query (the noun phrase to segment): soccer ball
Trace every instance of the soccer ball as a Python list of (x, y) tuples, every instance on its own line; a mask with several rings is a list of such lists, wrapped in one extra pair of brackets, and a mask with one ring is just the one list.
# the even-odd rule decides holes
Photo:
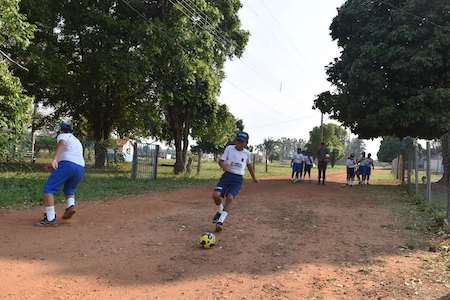
[(207, 232), (202, 235), (199, 240), (200, 242), (200, 246), (205, 249), (209, 249), (213, 247), (214, 246), (216, 242), (216, 238), (215, 235), (209, 232)]

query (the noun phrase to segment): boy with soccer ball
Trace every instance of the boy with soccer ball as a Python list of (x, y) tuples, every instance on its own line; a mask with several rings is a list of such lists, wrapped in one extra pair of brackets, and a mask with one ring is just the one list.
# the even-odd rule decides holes
[(239, 132), (236, 137), (234, 145), (227, 146), (219, 162), (219, 166), (223, 169), (224, 173), (215, 188), (213, 194), (213, 200), (218, 207), (218, 211), (213, 218), (213, 222), (216, 226), (216, 232), (222, 231), (224, 222), (228, 215), (234, 200), (240, 192), (246, 167), (247, 167), (254, 182), (257, 183), (258, 181), (255, 176), (255, 172), (251, 163), (251, 153), (246, 148), (250, 136), (245, 132)]

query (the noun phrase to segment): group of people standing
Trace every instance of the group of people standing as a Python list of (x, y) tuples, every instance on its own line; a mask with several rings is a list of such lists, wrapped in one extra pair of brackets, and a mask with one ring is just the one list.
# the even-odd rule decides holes
[[(360, 159), (355, 159), (355, 155), (351, 154), (346, 160), (347, 172), (347, 186), (354, 186), (355, 176), (361, 185), (369, 184), (370, 177), (372, 169), (374, 169), (374, 162), (369, 152), (366, 158), (366, 153), (362, 152)], [(306, 173), (309, 177), (309, 181), (311, 181), (311, 170), (313, 166), (314, 159), (310, 151), (304, 151), (300, 148), (297, 148), (297, 152), (293, 156), (291, 162), (292, 171), (291, 180), (294, 183), (306, 179)], [(321, 143), (320, 147), (317, 153), (318, 179), (318, 184), (325, 185), (326, 173), (327, 167), (330, 160), (330, 156), (324, 143)]]
[(352, 154), (348, 157), (346, 162), (347, 170), (347, 186), (354, 186), (355, 177), (357, 177), (359, 185), (369, 184), (372, 169), (374, 169), (374, 162), (372, 158), (370, 152), (366, 158), (366, 153), (362, 152), (360, 159), (355, 159), (354, 154)]

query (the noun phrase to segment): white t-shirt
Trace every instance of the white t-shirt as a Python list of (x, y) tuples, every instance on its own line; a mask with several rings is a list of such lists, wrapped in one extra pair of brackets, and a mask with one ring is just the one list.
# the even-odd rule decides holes
[(308, 165), (313, 165), (313, 157), (308, 155), (306, 156), (304, 156), (304, 160), (307, 166)]
[(57, 142), (63, 141), (64, 145), (64, 148), (60, 156), (59, 161), (69, 161), (81, 166), (85, 167), (85, 162), (83, 156), (83, 148), (81, 143), (73, 134), (69, 133), (63, 133), (57, 136)]
[(234, 145), (230, 145), (226, 147), (226, 148), (220, 159), (224, 161), (227, 164), (231, 166), (229, 172), (234, 174), (241, 175), (245, 175), (245, 169), (247, 165), (251, 163), (251, 153), (246, 149), (241, 150), (243, 151), (238, 151)]
[(299, 164), (303, 163), (303, 162), (305, 158), (303, 155), (304, 154), (299, 153), (301, 154), (297, 153), (294, 153), (293, 158), (292, 157), (293, 162)]
[(346, 164), (347, 167), (350, 168), (354, 168), (356, 167), (355, 162), (353, 159), (347, 159)]

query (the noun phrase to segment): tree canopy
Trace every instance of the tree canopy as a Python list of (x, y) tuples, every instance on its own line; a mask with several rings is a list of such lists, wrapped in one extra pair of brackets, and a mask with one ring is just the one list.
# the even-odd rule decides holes
[(334, 92), (327, 91), (319, 95), (314, 106), (340, 122), (362, 138), (370, 138), (382, 136), (433, 138), (439, 137), (450, 128), (450, 53), (450, 18), (448, 1), (436, 0), (407, 0), (397, 1), (395, 6), (385, 1), (348, 0), (339, 10), (331, 25), (331, 35), (341, 48), (341, 55), (327, 67), (328, 80), (337, 88)]
[(29, 113), (31, 102), (31, 98), (26, 96), (19, 78), (13, 74), (17, 70), (17, 66), (12, 59), (12, 49), (17, 48), (25, 49), (29, 44), (29, 40), (33, 37), (34, 27), (26, 21), (26, 17), (19, 12), (19, 0), (5, 0), (0, 2), (0, 94), (0, 156), (4, 145), (14, 142), (23, 132), (29, 121)]
[[(323, 141), (327, 147), (330, 153), (331, 158), (333, 162), (339, 160), (343, 158), (345, 153), (345, 140), (347, 135), (346, 130), (342, 127), (333, 123), (323, 124)], [(311, 151), (312, 155), (316, 157), (322, 141), (321, 138), (321, 127), (314, 127), (310, 132), (310, 137), (309, 141), (306, 146), (309, 151)]]

